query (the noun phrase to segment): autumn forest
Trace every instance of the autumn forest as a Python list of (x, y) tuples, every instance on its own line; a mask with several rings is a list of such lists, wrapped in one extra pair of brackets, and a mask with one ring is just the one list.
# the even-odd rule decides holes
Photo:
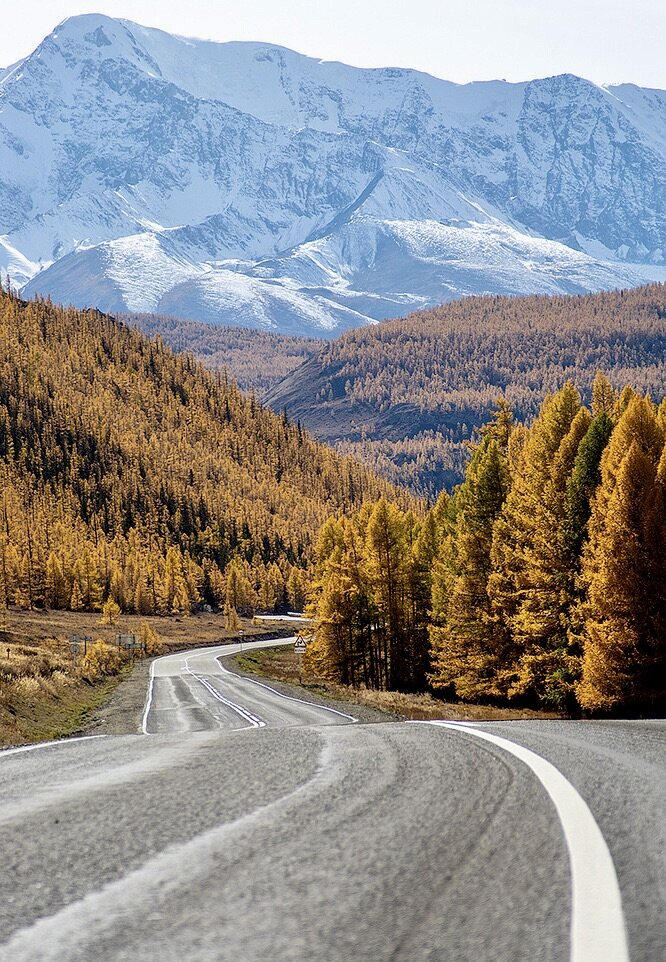
[[(305, 662), (320, 675), (348, 686), (435, 694), (464, 701), (552, 708), (566, 712), (653, 711), (666, 700), (666, 419), (661, 362), (651, 362), (661, 342), (663, 290), (655, 284), (643, 294), (599, 295), (594, 310), (609, 308), (608, 337), (576, 339), (574, 320), (582, 309), (592, 319), (594, 299), (553, 299), (551, 321), (537, 322), (546, 299), (474, 299), (444, 312), (459, 323), (439, 338), (442, 314), (426, 312), (408, 337), (402, 322), (348, 335), (325, 352), (340, 355), (349, 403), (399, 405), (403, 389), (421, 409), (461, 404), (486, 415), (455, 441), (461, 482), (433, 492), (431, 483), (394, 485), (366, 464), (315, 441), (297, 420), (271, 410), (253, 393), (244, 393), (224, 368), (224, 346), (200, 326), (169, 328), (174, 348), (198, 342), (202, 355), (216, 343), (212, 367), (99, 312), (60, 308), (43, 299), (24, 303), (12, 292), (0, 292), (0, 608), (99, 611), (106, 606), (138, 615), (187, 614), (206, 606), (228, 617), (308, 607), (314, 627)], [(491, 373), (474, 381), (478, 359), (454, 374), (451, 345), (473, 345), (472, 301), (489, 316), (511, 317), (505, 346), (494, 320), (495, 361), (520, 340), (511, 390), (495, 390)], [(538, 355), (557, 315), (577, 353), (571, 379), (558, 383), (546, 371), (537, 386)], [(314, 362), (313, 343), (283, 338), (284, 366), (291, 379)], [(398, 337), (397, 370), (373, 366), (373, 344), (393, 344)], [(250, 331), (228, 341), (238, 371), (253, 350)], [(268, 379), (269, 335), (258, 335), (258, 362)], [(612, 374), (589, 371), (596, 360)], [(449, 371), (446, 390), (436, 366)]]
[(594, 381), (591, 406), (588, 410), (572, 382), (546, 398), (532, 426), (518, 424), (504, 400), (475, 443), (464, 482), (450, 495), (444, 493), (423, 520), (383, 499), (351, 516), (328, 520), (320, 535), (311, 602), (318, 633), (306, 656), (320, 672), (345, 683), (420, 691), (429, 685), (444, 696), (473, 701), (554, 707), (565, 710), (637, 711), (664, 708), (666, 692), (666, 404), (657, 405), (629, 387), (617, 393), (601, 373)]
[(318, 528), (330, 513), (358, 509), (367, 498), (404, 496), (351, 459), (341, 458), (243, 392), (221, 373), (208, 373), (201, 364), (94, 311), (65, 310), (42, 301), (24, 302), (5, 292), (0, 297), (0, 605), (98, 610), (110, 598), (123, 611), (144, 614), (190, 611), (202, 604), (248, 613), (303, 605), (307, 567)]

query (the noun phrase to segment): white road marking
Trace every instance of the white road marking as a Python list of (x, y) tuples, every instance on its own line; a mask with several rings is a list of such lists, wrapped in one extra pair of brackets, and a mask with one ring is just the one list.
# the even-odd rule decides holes
[(220, 856), (234, 837), (251, 837), (259, 826), (269, 818), (277, 825), (293, 816), (296, 805), (303, 804), (305, 799), (320, 796), (337, 785), (340, 777), (329, 736), (322, 732), (324, 739), (315, 771), (303, 782), (287, 793), (231, 821), (215, 826), (186, 841), (172, 844), (126, 875), (112, 881), (57, 910), (54, 915), (39, 918), (16, 931), (0, 949), (1, 962), (61, 962), (72, 957), (94, 959), (99, 940), (116, 934), (119, 919), (124, 921), (128, 930), (141, 927), (141, 921), (158, 902), (172, 898), (191, 882), (205, 876), (218, 877)]
[(8, 749), (0, 750), (0, 759), (9, 756), (21, 753), (57, 746), (65, 745), (80, 741), (106, 737), (104, 734), (97, 734), (95, 735), (89, 735), (66, 738)]
[[(147, 730), (148, 719), (152, 704), (154, 692), (155, 666), (157, 662), (165, 658), (174, 658), (177, 652), (153, 659), (151, 664), (147, 697), (142, 720), (142, 730), (144, 735), (153, 734)], [(256, 647), (270, 647), (269, 643), (277, 645), (291, 643), (295, 638), (284, 639), (279, 638), (275, 639), (267, 639), (257, 644)], [(254, 727), (262, 727), (266, 724), (262, 720), (257, 718), (252, 720), (246, 716), (241, 708), (240, 715)], [(242, 644), (238, 643), (234, 645), (224, 646), (227, 650), (224, 654), (234, 654), (242, 652)], [(200, 681), (202, 680), (189, 667), (187, 658), (184, 665), (180, 667), (180, 671), (189, 673)], [(224, 697), (211, 686), (209, 692), (222, 701)], [(213, 649), (207, 649), (198, 652), (197, 657), (211, 654)], [(231, 702), (227, 702), (228, 706), (232, 707), (235, 711), (239, 711), (240, 707)], [(255, 648), (255, 643), (250, 642), (245, 644), (248, 650)]]
[(251, 727), (258, 728), (266, 727), (266, 722), (262, 719), (255, 715), (246, 708), (228, 699), (219, 692), (208, 680), (191, 669), (189, 665), (189, 659), (185, 659), (185, 664), (187, 672), (209, 691), (214, 698), (228, 707), (238, 714), (249, 723)]
[(148, 717), (152, 703), (154, 682), (154, 667), (157, 659), (153, 659), (150, 668), (148, 693), (142, 720), (142, 726), (143, 734), (150, 734), (147, 730), (147, 725)]
[(355, 723), (359, 721), (357, 718), (351, 715), (318, 703), (311, 702), (292, 696), (286, 695), (280, 692), (266, 684), (231, 671), (222, 664), (220, 659), (229, 655), (223, 654), (215, 657), (222, 672), (228, 674), (245, 682), (249, 682), (267, 690), (279, 697), (289, 701), (295, 702), (309, 707), (321, 709), (335, 714), (350, 720)]
[(531, 769), (545, 788), (557, 811), (568, 847), (572, 885), (572, 909), (570, 933), (570, 962), (629, 962), (627, 939), (620, 891), (614, 865), (608, 847), (589, 807), (571, 783), (549, 762), (534, 752), (516, 743), (483, 730), (458, 723), (435, 721), (422, 723), (452, 729), (485, 740), (512, 754)]
[[(190, 662), (200, 658), (214, 656), (221, 673), (230, 675), (242, 682), (259, 686), (279, 698), (301, 704), (306, 707), (325, 711), (355, 723), (359, 721), (356, 717), (325, 705), (286, 695), (266, 684), (231, 671), (221, 664), (221, 658), (240, 653), (240, 644), (227, 648), (219, 654), (214, 654), (215, 649), (206, 649), (200, 650), (184, 659), (184, 663), (179, 670), (188, 673), (200, 683), (214, 698), (227, 706), (243, 718), (251, 727), (258, 728), (266, 727), (266, 722), (248, 708), (225, 697), (212, 683), (209, 679), (198, 673), (191, 667)], [(151, 734), (147, 729), (154, 694), (155, 664), (161, 659), (155, 659), (151, 665), (148, 693), (142, 723), (143, 734)], [(268, 639), (257, 646), (261, 648), (270, 647), (269, 642), (276, 645), (293, 643), (296, 637), (287, 639)], [(162, 657), (173, 658), (173, 654)]]

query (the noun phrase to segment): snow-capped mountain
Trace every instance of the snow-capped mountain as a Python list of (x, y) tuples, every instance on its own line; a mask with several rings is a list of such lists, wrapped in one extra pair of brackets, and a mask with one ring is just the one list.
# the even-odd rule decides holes
[(54, 300), (110, 310), (155, 311), (204, 320), (326, 335), (470, 293), (582, 292), (666, 279), (666, 92), (623, 86), (604, 88), (570, 75), (517, 84), (494, 82), (457, 85), (406, 69), (360, 69), (316, 60), (268, 44), (207, 42), (185, 39), (99, 14), (66, 19), (27, 59), (0, 72), (0, 268), (29, 294), (49, 294)]

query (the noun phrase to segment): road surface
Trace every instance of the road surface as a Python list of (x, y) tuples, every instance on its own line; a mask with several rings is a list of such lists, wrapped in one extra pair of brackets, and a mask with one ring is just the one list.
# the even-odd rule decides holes
[[(152, 663), (149, 693), (143, 723), (144, 732), (148, 734), (158, 733), (233, 730), (247, 727), (325, 725), (354, 721), (353, 716), (282, 696), (266, 685), (234, 674), (223, 667), (219, 658), (241, 651), (240, 646), (227, 645), (161, 657)], [(276, 646), (274, 639), (245, 645), (244, 649)], [(291, 645), (297, 640), (293, 637), (276, 642)]]
[(0, 825), (3, 862), (0, 874), (0, 961), (10, 962), (419, 962), (662, 962), (666, 956), (666, 725), (663, 721), (594, 723), (545, 721), (474, 725), (401, 723), (363, 725), (223, 672), (211, 649), (157, 660), (144, 722), (149, 735), (93, 738), (0, 754)]

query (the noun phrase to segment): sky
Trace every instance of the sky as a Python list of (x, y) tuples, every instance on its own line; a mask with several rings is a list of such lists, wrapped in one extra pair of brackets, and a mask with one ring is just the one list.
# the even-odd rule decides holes
[(326, 60), (338, 60), (357, 66), (393, 66), (412, 67), (455, 82), (492, 79), (517, 81), (570, 72), (600, 83), (634, 82), (638, 85), (666, 89), (666, 2), (662, 0), (407, 0), (215, 0), (20, 0), (4, 20), (6, 26), (0, 33), (0, 65), (6, 66), (27, 55), (64, 17), (97, 11), (183, 35), (215, 40), (259, 40), (281, 45)]

